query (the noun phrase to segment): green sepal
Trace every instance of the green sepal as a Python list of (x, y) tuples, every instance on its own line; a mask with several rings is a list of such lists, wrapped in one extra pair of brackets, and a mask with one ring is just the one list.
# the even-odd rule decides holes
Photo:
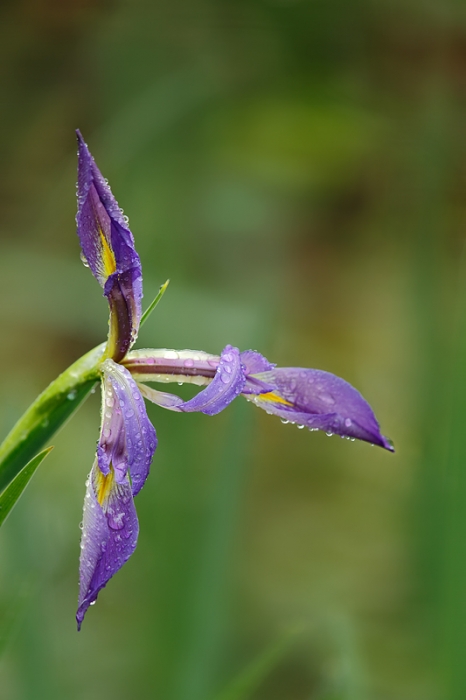
[(61, 428), (87, 397), (99, 379), (99, 365), (106, 344), (102, 344), (79, 359), (49, 385), (31, 405), (18, 421), (0, 446), (0, 494), (7, 487), (33, 457), (38, 453), (57, 431)]
[(0, 526), (3, 524), (13, 507), (19, 499), (39, 465), (52, 450), (53, 446), (47, 448), (38, 454), (31, 460), (27, 464), (18, 474), (4, 491), (0, 495)]

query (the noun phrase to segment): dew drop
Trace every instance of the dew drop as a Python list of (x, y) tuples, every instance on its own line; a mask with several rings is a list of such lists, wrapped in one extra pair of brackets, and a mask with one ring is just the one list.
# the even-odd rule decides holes
[(67, 399), (70, 400), (70, 401), (75, 399), (77, 394), (76, 390), (73, 390), (69, 392), (67, 396)]
[(346, 420), (345, 418), (345, 426), (349, 428), (350, 426), (351, 428), (352, 423), (351, 419), (347, 418)]
[(89, 263), (83, 252), (81, 250), (80, 257), (80, 258), (82, 262), (85, 267), (89, 268)]

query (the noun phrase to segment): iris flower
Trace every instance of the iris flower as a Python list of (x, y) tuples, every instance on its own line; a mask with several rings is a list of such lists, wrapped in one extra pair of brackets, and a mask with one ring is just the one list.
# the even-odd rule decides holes
[[(251, 350), (243, 352), (228, 344), (218, 356), (201, 351), (162, 349), (131, 350), (137, 338), (141, 317), (142, 281), (141, 264), (128, 223), (78, 131), (78, 194), (77, 231), (82, 250), (82, 258), (100, 284), (109, 303), (110, 313), (108, 340), (100, 364), (102, 395), (101, 428), (95, 459), (86, 485), (80, 563), (80, 588), (76, 619), (79, 630), (88, 607), (94, 603), (100, 591), (131, 556), (137, 544), (139, 526), (133, 499), (144, 485), (157, 444), (156, 432), (147, 415), (144, 398), (173, 412), (201, 412), (210, 416), (219, 413), (240, 395), (286, 422), (351, 439), (359, 439), (393, 451), (392, 443), (382, 434), (372, 409), (359, 392), (344, 380), (325, 371), (299, 368), (278, 368), (259, 353)], [(174, 394), (147, 386), (159, 382), (191, 383), (203, 387), (194, 398), (184, 401)]]

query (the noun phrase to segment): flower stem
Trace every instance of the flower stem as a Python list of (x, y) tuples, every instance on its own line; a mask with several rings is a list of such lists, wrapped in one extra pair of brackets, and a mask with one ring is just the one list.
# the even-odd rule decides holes
[(17, 422), (0, 446), (0, 494), (21, 470), (41, 449), (65, 423), (83, 402), (99, 379), (99, 365), (105, 346), (103, 344), (95, 348), (75, 362), (47, 387), (36, 399)]

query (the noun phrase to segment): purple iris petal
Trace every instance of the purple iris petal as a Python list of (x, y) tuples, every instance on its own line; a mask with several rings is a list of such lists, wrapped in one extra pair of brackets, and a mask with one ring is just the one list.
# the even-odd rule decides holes
[(246, 382), (242, 392), (245, 394), (258, 394), (273, 391), (273, 386), (253, 375), (265, 372), (273, 369), (276, 365), (271, 363), (262, 355), (255, 351), (249, 350), (241, 353), (241, 361), (245, 370)]
[(111, 471), (106, 477), (102, 474), (96, 461), (89, 476), (84, 506), (80, 564), (80, 588), (76, 618), (79, 630), (88, 607), (94, 603), (100, 591), (129, 558), (136, 548), (139, 527), (130, 485), (127, 477), (118, 484)]
[(290, 368), (278, 368), (258, 374), (259, 379), (275, 387), (272, 392), (258, 395), (253, 398), (254, 403), (269, 412), (275, 414), (288, 421), (342, 436), (367, 441), (393, 451), (390, 441), (380, 433), (379, 425), (370, 406), (357, 390), (344, 380), (328, 372), (312, 369)]
[(223, 410), (243, 391), (246, 379), (239, 349), (229, 345), (222, 351), (215, 374), (210, 384), (190, 400), (185, 402), (174, 394), (156, 391), (142, 385), (141, 388), (146, 398), (166, 408), (181, 412), (201, 412), (207, 415), (215, 415)]
[(96, 165), (78, 130), (78, 210), (76, 218), (78, 234), (84, 257), (91, 270), (103, 288), (110, 305), (111, 315), (109, 346), (109, 354), (116, 360), (122, 359), (136, 338), (141, 317), (142, 277), (140, 259), (135, 249), (133, 236), (111, 191)]
[(103, 363), (102, 429), (97, 452), (99, 466), (103, 474), (108, 474), (112, 463), (117, 481), (126, 477), (128, 468), (131, 478), (133, 496), (137, 494), (142, 487), (148, 475), (150, 466), (157, 444), (156, 432), (148, 417), (140, 390), (127, 369), (109, 359)]
[(186, 412), (192, 412), (199, 411), (209, 415), (214, 415), (220, 412), (240, 394), (243, 389), (245, 382), (245, 376), (238, 348), (227, 345), (222, 352), (217, 370), (213, 380), (208, 386), (189, 401), (183, 403), (179, 410)]

